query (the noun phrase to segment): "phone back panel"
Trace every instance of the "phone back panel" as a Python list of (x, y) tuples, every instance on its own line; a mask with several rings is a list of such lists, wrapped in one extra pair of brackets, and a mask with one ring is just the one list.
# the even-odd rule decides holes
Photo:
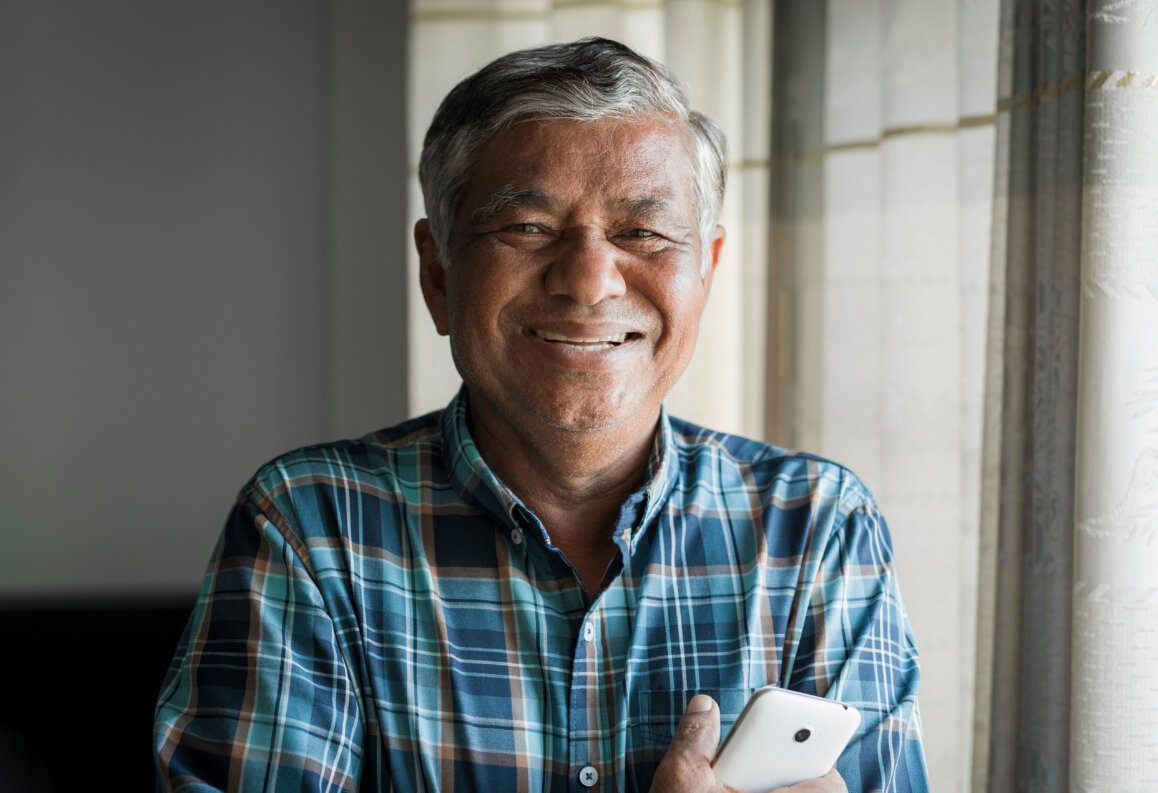
[(754, 693), (721, 748), (713, 764), (719, 779), (741, 791), (766, 791), (772, 788), (795, 784), (822, 776), (832, 768), (860, 723), (860, 714), (856, 709), (838, 702), (774, 687), (766, 687)]

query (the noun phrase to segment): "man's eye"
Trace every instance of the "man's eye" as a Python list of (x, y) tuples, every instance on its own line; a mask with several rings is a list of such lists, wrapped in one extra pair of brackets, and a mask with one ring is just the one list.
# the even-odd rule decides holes
[(636, 229), (631, 229), (625, 233), (626, 236), (643, 238), (660, 236), (656, 233), (647, 229), (635, 228)]
[(541, 230), (539, 226), (535, 224), (525, 223), (507, 225), (503, 230), (505, 231), (523, 234), (532, 234), (540, 232)]

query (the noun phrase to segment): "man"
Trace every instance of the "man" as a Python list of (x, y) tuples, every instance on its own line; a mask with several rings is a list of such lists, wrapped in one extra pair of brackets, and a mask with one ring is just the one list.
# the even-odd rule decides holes
[(798, 790), (927, 790), (916, 705), (917, 658), (892, 571), (889, 535), (867, 491), (849, 472), (825, 461), (696, 427), (667, 416), (661, 402), (689, 361), (725, 234), (716, 224), (724, 183), (724, 140), (712, 121), (689, 110), (682, 91), (662, 68), (615, 42), (593, 39), (506, 55), (458, 85), (443, 102), (426, 137), (420, 169), (428, 216), (415, 227), (423, 292), (437, 329), (447, 336), (465, 386), (445, 410), (360, 439), (301, 449), (265, 465), (241, 493), (217, 547), (204, 589), (160, 696), (155, 743), (160, 777), (169, 788), (252, 790), (724, 790), (709, 765), (720, 735), (755, 688), (770, 683), (840, 699), (862, 710), (862, 728), (833, 773)]

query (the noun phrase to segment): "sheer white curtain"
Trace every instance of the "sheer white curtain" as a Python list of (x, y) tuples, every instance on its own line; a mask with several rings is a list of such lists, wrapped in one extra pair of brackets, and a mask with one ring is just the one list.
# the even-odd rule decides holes
[(974, 791), (1153, 790), (1158, 782), (1158, 558), (1158, 217), (1158, 7), (1152, 2), (1003, 0), (999, 134), (984, 466), (977, 717)]
[(1158, 539), (1158, 145), (1158, 4), (1091, 1), (1088, 16), (1086, 117), (1084, 123), (1082, 250), (1075, 512), (1074, 610), (1071, 739), (1071, 782), (1076, 790), (1151, 790), (1158, 782)]
[[(761, 0), (698, 0), (591, 2), (580, 0), (412, 0), (409, 112), (412, 223), (424, 214), (416, 173), (422, 138), (440, 99), (460, 79), (497, 56), (514, 49), (594, 35), (617, 39), (668, 65), (689, 90), (692, 105), (720, 122), (730, 142), (729, 184), (721, 222), (729, 231), (723, 259), (715, 277), (695, 359), (667, 402), (671, 412), (717, 429), (755, 436), (762, 435), (765, 344), (768, 167), (770, 100), (770, 4)], [(445, 341), (435, 334), (415, 279), (410, 281), (410, 396), (412, 413), (443, 407), (459, 384)], [(412, 252), (410, 272), (417, 272), (417, 261)]]

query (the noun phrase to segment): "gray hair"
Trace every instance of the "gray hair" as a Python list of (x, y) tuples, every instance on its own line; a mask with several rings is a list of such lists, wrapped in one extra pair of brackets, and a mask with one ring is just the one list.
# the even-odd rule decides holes
[(689, 108), (684, 90), (665, 67), (618, 42), (601, 38), (585, 38), (578, 41), (523, 50), (500, 57), (459, 83), (443, 100), (425, 136), (418, 170), (427, 216), (444, 267), (450, 262), (452, 232), (478, 151), (505, 130), (519, 122), (550, 120), (597, 121), (609, 118), (635, 119), (665, 116), (682, 124), (688, 133), (691, 148), (698, 231), (702, 249), (702, 271), (706, 271), (710, 256), (707, 244), (718, 221), (726, 179), (726, 140), (720, 128), (708, 117)]

